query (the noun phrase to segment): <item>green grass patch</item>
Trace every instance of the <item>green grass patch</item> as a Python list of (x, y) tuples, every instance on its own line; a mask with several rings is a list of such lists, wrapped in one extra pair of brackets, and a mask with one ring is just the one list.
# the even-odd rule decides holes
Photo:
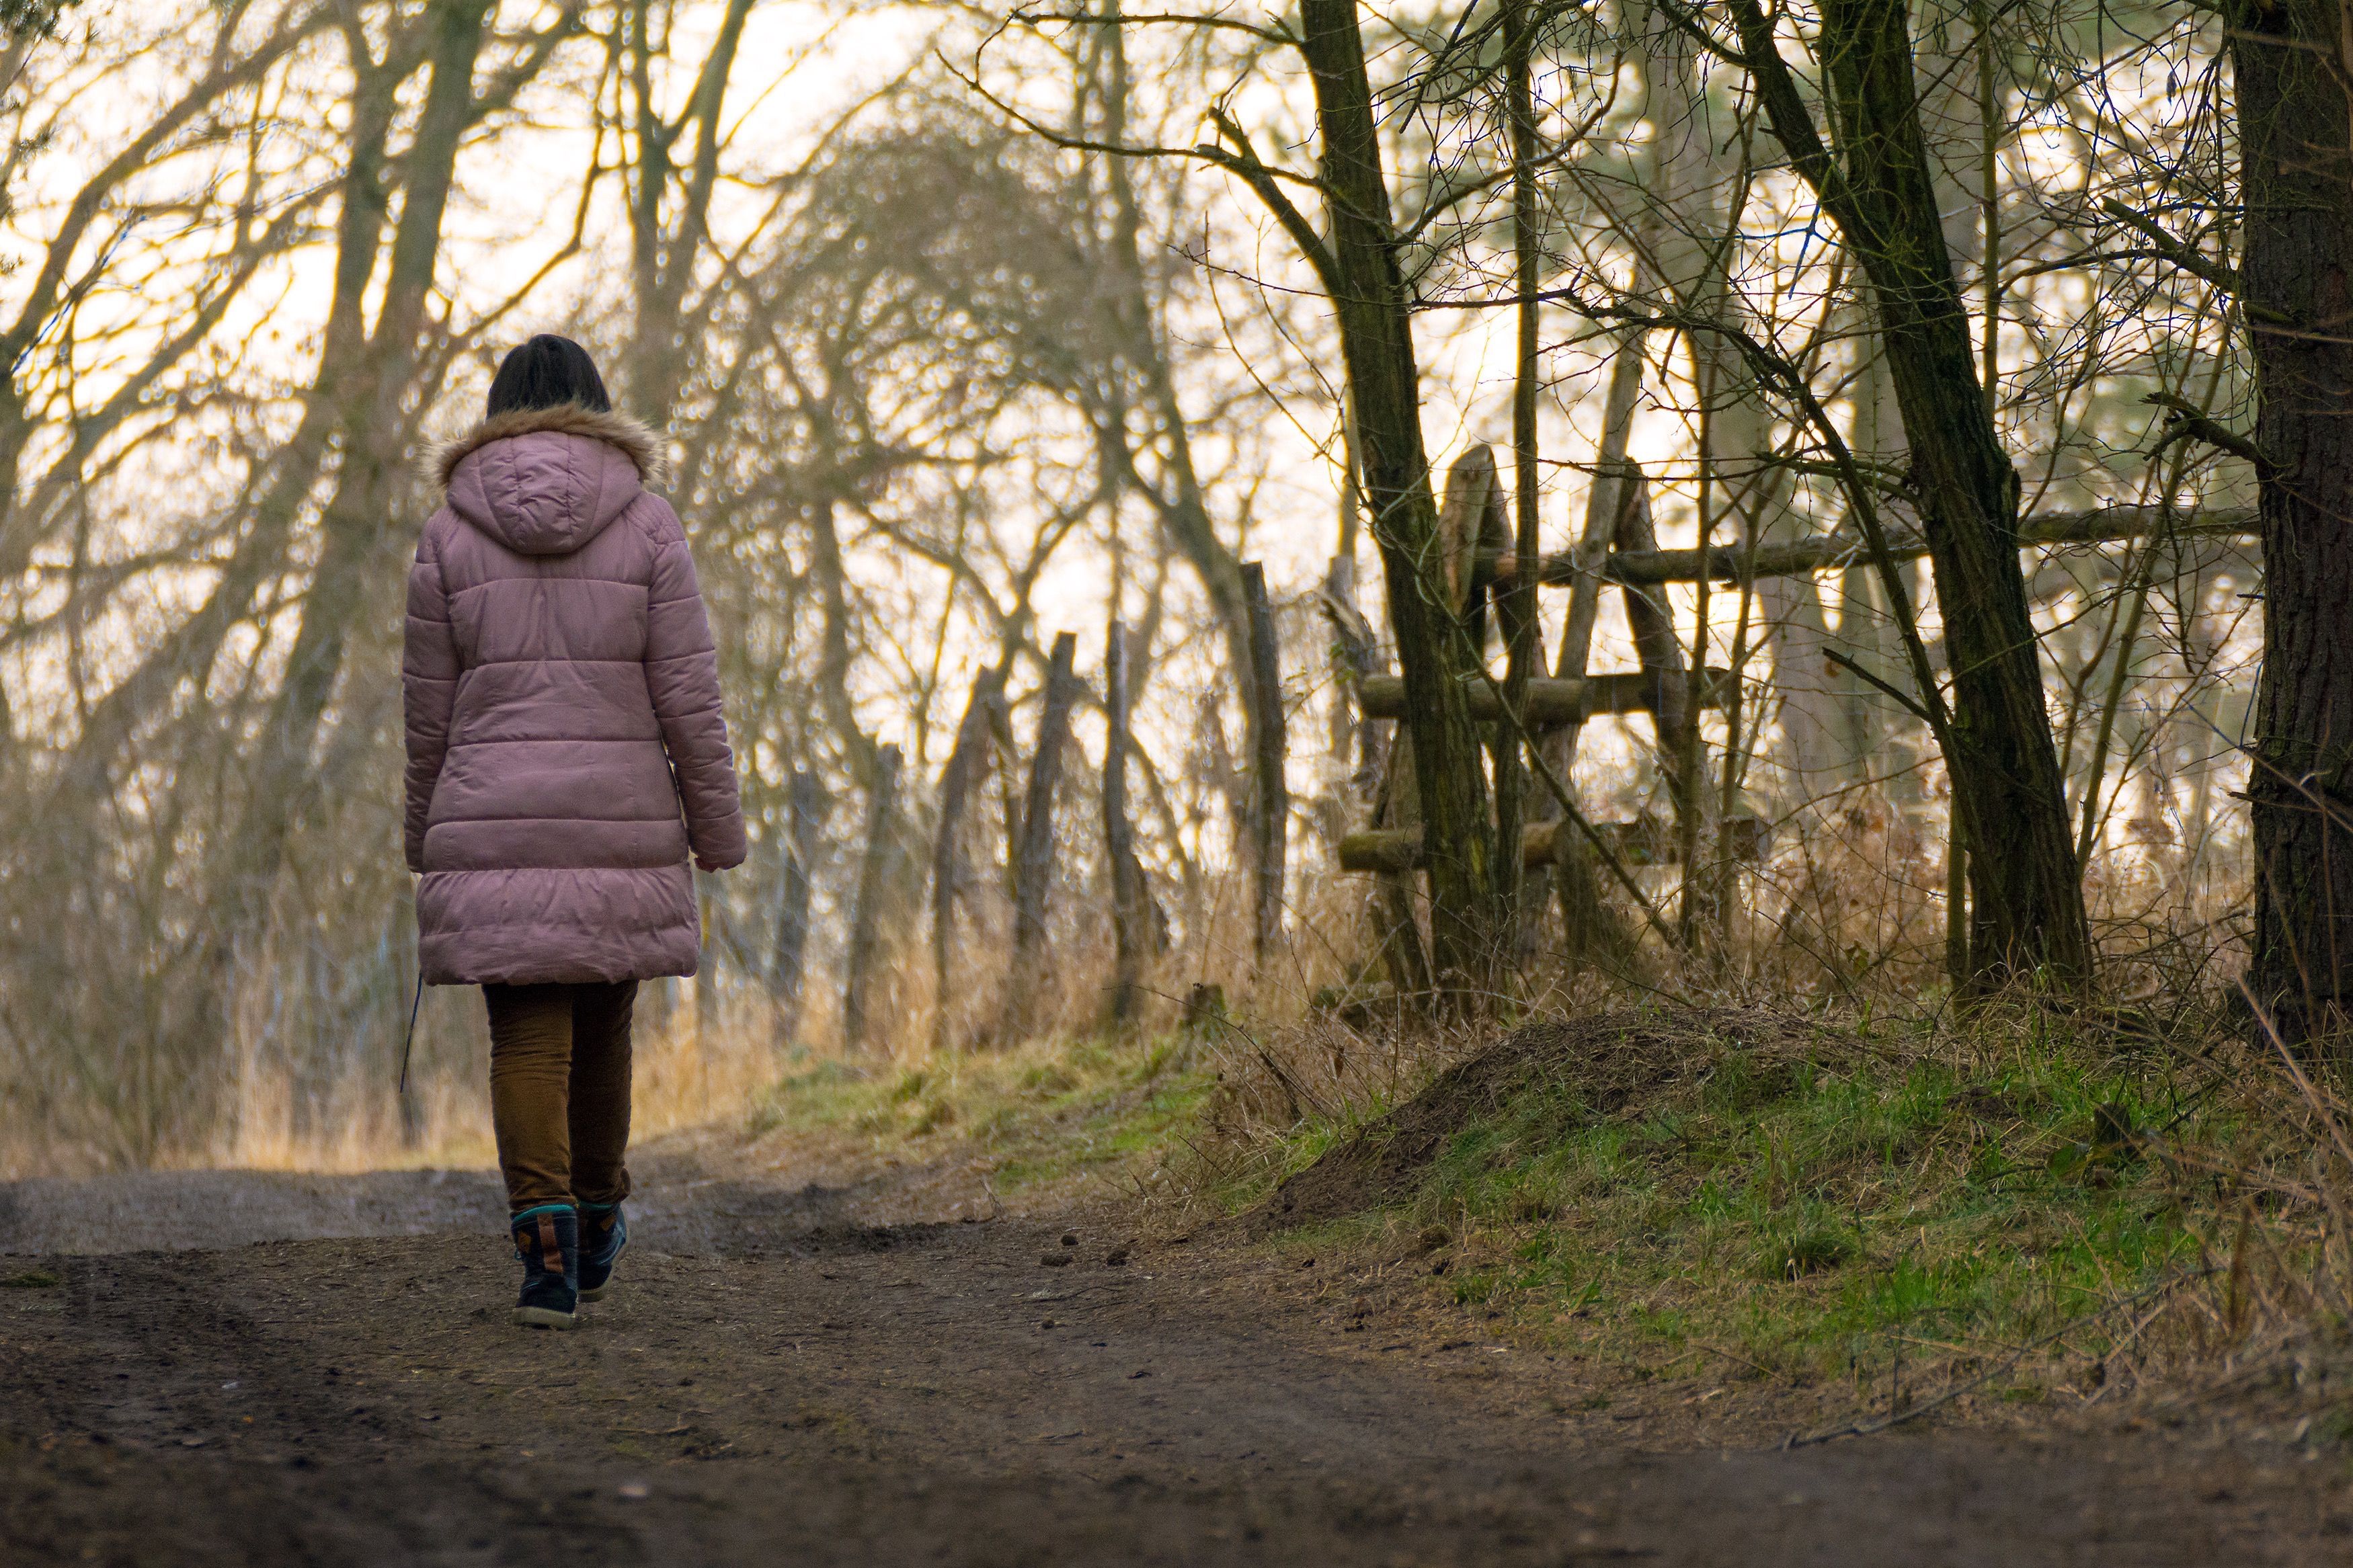
[[(1436, 1286), (1548, 1342), (1639, 1370), (1665, 1366), (1694, 1348), (1719, 1351), (1757, 1371), (1808, 1382), (1884, 1364), (1892, 1355), (1990, 1355), (2039, 1338), (2198, 1258), (2198, 1228), (2216, 1222), (2192, 1181), (2151, 1155), (2145, 1130), (2171, 1121), (2176, 1105), (2164, 1076), (2109, 1054), (2042, 1048), (1973, 1069), (1895, 1050), (1831, 1053), (1819, 1060), (1727, 1051), (1606, 1113), (1588, 1104), (1566, 1071), (1522, 1087), (1451, 1131), (1404, 1204), (1296, 1234), (1305, 1243), (1395, 1249), (1443, 1226), (1451, 1243), (1428, 1263)], [(2114, 1321), (2089, 1327), (2071, 1349), (2094, 1354)], [(1294, 1133), (1299, 1151), (1330, 1144), (1334, 1128)], [(2026, 1364), (2005, 1398), (2038, 1398)], [(2228, 1134), (2212, 1114), (2199, 1133)]]
[(1190, 1128), (1213, 1079), (1187, 1063), (1179, 1043), (1162, 1038), (1113, 1037), (1040, 1039), (1012, 1049), (934, 1058), (918, 1066), (864, 1072), (833, 1060), (807, 1060), (759, 1099), (749, 1123), (754, 1135), (794, 1131), (846, 1134), (871, 1140), (877, 1150), (916, 1158), (942, 1147), (951, 1134), (990, 1156), (992, 1184), (999, 1193), (1123, 1163), (1155, 1166), (1178, 1132)]

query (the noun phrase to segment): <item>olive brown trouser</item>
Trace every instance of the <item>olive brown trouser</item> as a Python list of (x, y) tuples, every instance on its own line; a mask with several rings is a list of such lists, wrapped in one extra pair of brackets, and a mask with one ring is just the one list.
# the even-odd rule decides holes
[(628, 1194), (630, 1184), (625, 1163), (630, 1112), (632, 1014), (637, 984), (633, 982), (599, 984), (484, 984), (491, 1036), (491, 1086), (496, 1142), (512, 1213), (545, 1204), (615, 1205)]

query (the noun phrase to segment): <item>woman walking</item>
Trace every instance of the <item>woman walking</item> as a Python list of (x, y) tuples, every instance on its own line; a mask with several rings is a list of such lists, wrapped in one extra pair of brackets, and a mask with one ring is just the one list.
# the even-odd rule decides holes
[(661, 478), (658, 440), (640, 424), (617, 413), (588, 353), (571, 340), (542, 334), (507, 354), (491, 384), (484, 422), (434, 455), (442, 503), (427, 523), (409, 577), (406, 637), (406, 865), (423, 877), (417, 896), (423, 979), (433, 984), (481, 984), (491, 1022), (492, 1117), (523, 1281), (512, 1319), (518, 1325), (572, 1328), (578, 1301), (603, 1294), (626, 1241), (631, 1015), (638, 981), (695, 973), (701, 933), (689, 858), (708, 872), (740, 865), (746, 847), (711, 635), (683, 529), (668, 503), (642, 487)]

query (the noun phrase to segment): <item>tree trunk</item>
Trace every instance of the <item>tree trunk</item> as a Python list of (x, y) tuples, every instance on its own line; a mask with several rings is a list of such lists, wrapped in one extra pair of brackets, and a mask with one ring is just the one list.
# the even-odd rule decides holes
[(1841, 156), (1825, 148), (1757, 0), (1733, 0), (1744, 53), (1773, 132), (1839, 226), (1868, 277), (1920, 496), (1953, 672), (1951, 747), (1946, 760), (1971, 852), (1971, 978), (1979, 989), (2030, 974), (2062, 991), (2080, 991), (2091, 982), (2093, 953), (2018, 552), (2019, 476), (2000, 444), (1978, 380), (1969, 323), (1953, 270), (1920, 120), (1905, 0), (1826, 0), (1820, 36), (1840, 42), (1824, 58), (1825, 87)]
[(818, 774), (808, 770), (796, 770), (788, 785), (786, 835), (778, 915), (769, 984), (775, 1002), (775, 1043), (780, 1048), (789, 1044), (797, 1025), (804, 984), (815, 858), (827, 805)]
[[(1542, 286), (1536, 163), (1540, 150), (1532, 82), (1535, 32), (1529, 0), (1505, 0), (1504, 11), (1506, 110), (1511, 138), (1515, 337), (1513, 409), (1514, 576), (1498, 600), (1498, 618), (1508, 652), (1504, 697), (1513, 714), (1524, 713), (1527, 682), (1543, 671), (1542, 635), (1536, 595), (1540, 537), (1539, 488), (1540, 296)], [(1498, 847), (1518, 845), (1529, 805), (1528, 772), (1521, 752), (1520, 726), (1506, 721), (1496, 726), (1494, 768)], [(1540, 900), (1528, 897), (1518, 857), (1504, 852), (1499, 868), (1505, 882), (1514, 966), (1534, 957)]]
[[(1144, 217), (1127, 158), (1113, 156), (1101, 161), (1104, 192), (1110, 198), (1112, 230), (1103, 249), (1106, 304), (1116, 350), (1134, 374), (1147, 437), (1141, 443), (1131, 434), (1124, 401), (1100, 414), (1097, 433), (1113, 470), (1153, 508), (1166, 537), (1195, 574), (1215, 618), (1243, 706), (1247, 748), (1254, 757), (1263, 744), (1266, 726), (1282, 724), (1282, 713), (1262, 708), (1256, 684), (1245, 675), (1251, 667), (1250, 612), (1240, 560), (1218, 533), (1190, 443), (1190, 426), (1170, 360), (1163, 308), (1148, 279)], [(1125, 141), (1131, 82), (1118, 0), (1106, 0), (1100, 60), (1103, 140), (1114, 145)], [(1138, 460), (1140, 445), (1156, 450), (1158, 471), (1147, 476)]]
[(868, 1043), (873, 977), (881, 940), (882, 905), (889, 897), (902, 760), (900, 747), (887, 742), (876, 749), (859, 886), (847, 957), (842, 1029), (845, 1047), (855, 1054)]
[(931, 856), (931, 949), (934, 982), (934, 1050), (944, 1050), (951, 1042), (952, 953), (956, 905), (966, 872), (961, 842), (963, 822), (972, 799), (986, 783), (995, 748), (994, 735), (1004, 704), (1004, 688), (1010, 672), (1009, 660), (976, 678), (942, 776), (937, 822)]
[(1261, 564), (1250, 562), (1241, 568), (1250, 635), (1251, 709), (1260, 716), (1254, 727), (1250, 816), (1253, 881), (1253, 961), (1262, 966), (1282, 936), (1290, 798), (1287, 784), (1287, 730), (1282, 700), (1280, 649)]
[(1140, 1013), (1144, 966), (1151, 938), (1151, 913), (1144, 870), (1134, 850), (1133, 824), (1127, 807), (1130, 685), (1127, 632), (1115, 617), (1108, 628), (1106, 649), (1106, 746), (1101, 795), (1105, 847), (1111, 872), (1115, 965), (1109, 1011), (1113, 1022), (1129, 1023)]
[(1329, 279), (1356, 428), (1362, 481), (1384, 567), (1389, 611), (1410, 700), (1409, 724), (1429, 853), (1437, 983), (1452, 1002), (1469, 1006), (1486, 991), (1499, 927), (1496, 853), (1477, 731), (1469, 715), (1464, 685), (1477, 654), (1443, 603), (1434, 501), (1420, 420), (1419, 369), (1355, 0), (1302, 0), (1303, 51), (1313, 78), (1327, 203)]
[[(683, 62), (663, 58), (668, 38), (656, 40), (649, 0), (636, 0), (628, 9), (628, 127), (638, 151), (634, 170), (624, 167), (635, 310), (626, 382), (636, 415), (659, 429), (667, 426), (692, 353), (685, 323), (685, 301), (708, 236), (709, 211), (718, 185), (720, 155), (728, 128), (722, 118), (725, 94), (753, 0), (727, 0), (685, 106), (674, 120), (665, 120), (652, 96), (655, 73)], [(675, 154), (676, 143), (691, 125), (696, 134), (682, 169)], [(681, 173), (685, 177), (673, 196), (672, 184)]]
[(1048, 902), (1054, 857), (1054, 806), (1062, 763), (1071, 738), (1071, 714), (1080, 690), (1073, 670), (1076, 645), (1075, 634), (1060, 633), (1052, 647), (1018, 844), (1014, 895), (1015, 941), (1005, 1012), (1007, 1044), (1035, 1023), (1046, 976)]
[(2255, 862), (2255, 933), (2247, 984), (2290, 1041), (2342, 1032), (2353, 941), (2353, 536), (2344, 521), (2353, 511), (2353, 201), (2348, 192), (2349, 94), (2340, 68), (2342, 9), (2316, 0), (2283, 0), (2272, 6), (2233, 5), (2227, 15), (2238, 85), (2244, 222), (2243, 296), (2255, 365), (2259, 500), (2263, 557), (2263, 656), (2256, 690), (2249, 790)]

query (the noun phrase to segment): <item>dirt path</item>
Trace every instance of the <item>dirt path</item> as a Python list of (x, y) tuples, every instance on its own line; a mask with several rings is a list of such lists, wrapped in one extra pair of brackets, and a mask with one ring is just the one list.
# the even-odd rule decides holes
[(2353, 1556), (2339, 1470), (2216, 1440), (2142, 1433), (2024, 1439), (1928, 1432), (1800, 1450), (1693, 1446), (1693, 1428), (1584, 1405), (1571, 1368), (1382, 1308), (1211, 1237), (1135, 1244), (1119, 1267), (1099, 1215), (868, 1226), (883, 1188), (815, 1189), (676, 1159), (654, 1171), (626, 1282), (576, 1335), (517, 1332), (503, 1321), (512, 1266), (493, 1230), (496, 1195), (482, 1178), (190, 1176), (0, 1187), (0, 1280), (38, 1270), (60, 1281), (0, 1289), (0, 1540), (7, 1563), (495, 1563), (590, 1551), (597, 1563), (2334, 1563)]

